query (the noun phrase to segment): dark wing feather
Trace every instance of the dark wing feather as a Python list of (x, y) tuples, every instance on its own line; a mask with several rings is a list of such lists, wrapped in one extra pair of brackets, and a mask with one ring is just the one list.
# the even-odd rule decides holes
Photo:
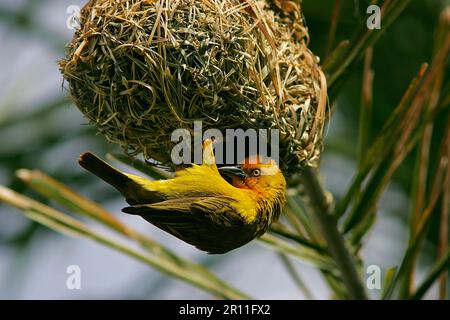
[(190, 244), (194, 245), (201, 250), (211, 253), (224, 253), (241, 246), (253, 239), (256, 228), (255, 225), (246, 224), (234, 207), (235, 199), (224, 196), (208, 197), (189, 197), (163, 201), (158, 203), (132, 206), (124, 208), (122, 211), (127, 213), (139, 215), (159, 228)]

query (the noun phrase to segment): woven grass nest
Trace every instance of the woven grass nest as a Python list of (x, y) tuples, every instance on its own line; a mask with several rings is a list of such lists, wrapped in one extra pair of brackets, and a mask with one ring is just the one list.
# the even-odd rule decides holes
[(325, 78), (318, 65), (318, 59), (307, 47), (309, 36), (302, 17), (300, 2), (276, 0), (90, 0), (81, 11), (81, 24), (67, 50), (66, 58), (60, 61), (60, 69), (69, 85), (70, 95), (76, 105), (109, 141), (120, 144), (129, 155), (141, 155), (170, 165), (170, 152), (175, 143), (170, 140), (173, 130), (180, 128), (193, 129), (193, 120), (203, 121), (203, 130), (214, 128), (221, 130), (232, 128), (280, 129), (280, 162), (283, 169), (293, 173), (300, 166), (317, 165), (321, 149), (327, 97)]

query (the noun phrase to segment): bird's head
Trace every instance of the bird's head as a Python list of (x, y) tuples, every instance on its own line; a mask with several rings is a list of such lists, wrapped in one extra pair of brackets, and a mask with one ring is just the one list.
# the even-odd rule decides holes
[(284, 177), (276, 162), (271, 159), (267, 161), (263, 161), (257, 156), (255, 157), (251, 157), (246, 159), (243, 164), (236, 166), (228, 166), (219, 168), (219, 172), (228, 179), (233, 186), (243, 189), (250, 189), (255, 192), (267, 196), (273, 194), (274, 196), (284, 194), (286, 187), (286, 182)]
[(264, 234), (271, 222), (277, 220), (280, 214), (286, 200), (286, 182), (283, 174), (274, 160), (264, 161), (260, 161), (259, 157), (247, 158), (243, 164), (238, 166), (222, 167), (218, 169), (222, 176), (227, 177), (228, 181), (235, 187), (242, 190), (247, 190), (249, 194), (256, 200), (258, 210), (260, 215), (258, 235)]

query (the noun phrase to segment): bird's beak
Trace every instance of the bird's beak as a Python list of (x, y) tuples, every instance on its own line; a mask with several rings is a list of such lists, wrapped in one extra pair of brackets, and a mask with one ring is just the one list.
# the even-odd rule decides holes
[(247, 177), (246, 173), (241, 169), (237, 167), (233, 166), (226, 166), (218, 168), (220, 174), (222, 174), (227, 177), (231, 178), (234, 177), (238, 177), (243, 179)]

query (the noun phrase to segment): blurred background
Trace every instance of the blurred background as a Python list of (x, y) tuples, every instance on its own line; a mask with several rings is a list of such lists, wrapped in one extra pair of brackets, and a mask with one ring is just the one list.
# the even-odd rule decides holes
[[(72, 12), (68, 8), (72, 5), (83, 7), (85, 0), (0, 0), (0, 183), (43, 201), (39, 196), (29, 191), (15, 177), (15, 171), (20, 168), (40, 169), (88, 197), (101, 203), (128, 224), (158, 240), (179, 254), (205, 264), (222, 278), (254, 297), (265, 299), (301, 299), (306, 298), (292, 281), (276, 253), (255, 241), (244, 247), (222, 256), (209, 256), (151, 226), (139, 218), (120, 214), (124, 202), (115, 191), (81, 169), (76, 162), (78, 155), (89, 149), (101, 155), (118, 149), (96, 133), (68, 99), (56, 61), (64, 56), (65, 44), (70, 41), (73, 31), (66, 26)], [(96, 299), (100, 298), (123, 299), (207, 299), (208, 295), (179, 281), (171, 279), (129, 258), (88, 240), (66, 237), (33, 223), (14, 209), (0, 203), (0, 299)], [(396, 105), (422, 62), (429, 62), (432, 51), (433, 33), (441, 8), (450, 2), (442, 0), (415, 0), (379, 41), (374, 49), (374, 92), (373, 137)], [(356, 154), (362, 66), (361, 61), (348, 77), (339, 95), (333, 116), (328, 126), (322, 162), (321, 175), (326, 186), (338, 199), (351, 180), (356, 166)], [(383, 270), (399, 263), (407, 240), (408, 195), (411, 189), (410, 173), (415, 163), (412, 156), (397, 172), (394, 180), (383, 197), (376, 226), (366, 239), (363, 255), (366, 266), (374, 264)], [(327, 50), (327, 39), (334, 0), (303, 0), (303, 8), (311, 38), (310, 49), (319, 56), (324, 55)], [(351, 37), (368, 16), (365, 12), (370, 1), (343, 0), (336, 41)], [(329, 298), (329, 293), (319, 274), (307, 264), (297, 260), (295, 266), (308, 285), (314, 298)], [(437, 220), (427, 240), (425, 253), (421, 258), (417, 273), (420, 278), (424, 268), (433, 262), (437, 237)], [(81, 290), (67, 290), (66, 285), (68, 265), (80, 265), (82, 275)], [(436, 297), (436, 290), (431, 290), (426, 297)], [(372, 290), (371, 294), (376, 298), (379, 290)]]

